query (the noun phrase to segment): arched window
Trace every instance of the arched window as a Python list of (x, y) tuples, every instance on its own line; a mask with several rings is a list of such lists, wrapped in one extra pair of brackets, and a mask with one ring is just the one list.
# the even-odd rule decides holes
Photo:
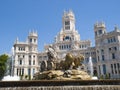
[(35, 60), (33, 60), (33, 65), (35, 65)]
[(22, 65), (22, 60), (20, 58), (19, 64)]
[(17, 77), (19, 74), (19, 69), (17, 67)]
[(63, 40), (67, 41), (65, 40), (71, 40), (71, 37), (70, 36), (66, 36), (66, 38), (65, 36)]
[(29, 65), (31, 65), (31, 60), (29, 60)]
[(33, 67), (33, 76), (35, 73), (35, 69)]

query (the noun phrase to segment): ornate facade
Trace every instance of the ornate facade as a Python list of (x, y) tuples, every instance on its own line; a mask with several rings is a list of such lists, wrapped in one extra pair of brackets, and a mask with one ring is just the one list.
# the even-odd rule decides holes
[(116, 26), (113, 31), (107, 33), (105, 24), (103, 23), (96, 23), (94, 27), (95, 36), (96, 50), (97, 66), (98, 76), (100, 77), (102, 75), (107, 75), (111, 77), (112, 78), (120, 78), (120, 55), (119, 57), (120, 53), (120, 31)]
[[(57, 53), (58, 63), (60, 60), (64, 60), (66, 54), (70, 52), (71, 53), (76, 56), (80, 54), (84, 55), (85, 59), (84, 62), (85, 66), (85, 70), (89, 72), (89, 68), (88, 61), (89, 63), (89, 58), (92, 57), (93, 67), (93, 73), (94, 75), (98, 75), (99, 77), (102, 75), (104, 76), (108, 74), (111, 78), (120, 78), (120, 65), (119, 61), (120, 61), (119, 53), (120, 53), (119, 49), (120, 43), (119, 45), (120, 39), (120, 33), (118, 29), (117, 28), (112, 32), (107, 33), (106, 30), (105, 24), (103, 23), (97, 23), (94, 25), (95, 39), (95, 45), (97, 46), (93, 47), (91, 45), (91, 41), (89, 40), (82, 40), (80, 39), (80, 35), (76, 29), (75, 26), (75, 17), (73, 12), (71, 11), (67, 11), (69, 12), (64, 12), (62, 19), (62, 28), (59, 33), (55, 36), (55, 40), (54, 43), (50, 44), (44, 46), (45, 50), (42, 52), (38, 52), (37, 47), (38, 49), (38, 43), (37, 45), (38, 37), (37, 33), (33, 32), (30, 32), (28, 36), (28, 38), (26, 42), (19, 42), (17, 39), (14, 45), (15, 51), (15, 56), (14, 71), (14, 75), (21, 75), (26, 76), (24, 75), (29, 75), (33, 76), (34, 73), (40, 71), (41, 71), (43, 63), (42, 62), (48, 60), (47, 51), (49, 47), (50, 46), (54, 47), (54, 48)], [(48, 64), (46, 63), (45, 63), (43, 64)]]
[(15, 57), (14, 64), (14, 75), (21, 76), (25, 76), (23, 77), (28, 76), (33, 76), (36, 71), (39, 71), (38, 57), (37, 59), (38, 55), (38, 43), (37, 45), (38, 41), (38, 36), (36, 32), (30, 32), (28, 36), (28, 38), (26, 42), (21, 42), (17, 39), (15, 42), (14, 47), (15, 52), (14, 59)]

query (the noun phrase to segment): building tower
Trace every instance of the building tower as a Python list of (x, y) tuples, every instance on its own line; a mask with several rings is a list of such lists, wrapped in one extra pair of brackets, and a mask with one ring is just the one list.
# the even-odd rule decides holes
[(98, 37), (106, 33), (106, 27), (104, 23), (102, 22), (97, 23), (99, 22), (97, 22), (94, 26), (95, 37)]
[(106, 71), (106, 65), (103, 63), (106, 58), (105, 55), (104, 51), (105, 53), (106, 49), (105, 44), (106, 43), (103, 37), (105, 36), (106, 32), (106, 27), (104, 23), (102, 22), (98, 22), (100, 23), (96, 23), (94, 26), (95, 38), (96, 52), (96, 55), (97, 59), (96, 57), (97, 61), (97, 65), (98, 77), (101, 77), (99, 76), (104, 74), (103, 71)]
[(100, 36), (101, 36), (106, 33), (106, 27), (104, 23), (102, 22), (97, 22), (94, 26), (95, 39), (95, 42), (97, 46), (99, 44), (99, 40)]
[(65, 11), (62, 17), (62, 29), (61, 30), (55, 38), (55, 42), (62, 42), (65, 41), (63, 42), (70, 41), (68, 42), (76, 41), (80, 41), (80, 36), (78, 32), (75, 28), (75, 18), (74, 14), (70, 9), (69, 11)]
[(62, 18), (63, 26), (63, 31), (74, 30), (75, 30), (75, 19), (74, 14), (70, 9), (68, 12), (64, 12), (64, 14)]
[(39, 68), (38, 63), (37, 55), (38, 51), (38, 36), (37, 32), (33, 32), (35, 31), (31, 32), (30, 32), (28, 36), (28, 41), (29, 47), (28, 46), (29, 50), (28, 56), (29, 54), (28, 59), (28, 68), (29, 66), (28, 71), (28, 76), (33, 76), (36, 71), (38, 71)]
[(37, 32), (33, 32), (35, 31), (31, 32), (30, 32), (28, 36), (28, 42), (30, 46), (29, 47), (29, 51), (32, 52), (37, 52), (38, 50), (37, 46), (38, 48), (38, 37)]

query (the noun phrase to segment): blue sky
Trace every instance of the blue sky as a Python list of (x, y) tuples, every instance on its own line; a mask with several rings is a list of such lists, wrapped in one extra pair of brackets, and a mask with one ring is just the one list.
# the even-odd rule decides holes
[(76, 28), (80, 34), (82, 40), (90, 39), (93, 43), (94, 46), (94, 32), (93, 28), (94, 24), (98, 21), (104, 21), (106, 24), (107, 30), (108, 32), (113, 30), (115, 25), (119, 26), (120, 28), (120, 0), (0, 0), (0, 54), (7, 53), (9, 53), (17, 37), (18, 37), (20, 41), (26, 41), (27, 36), (29, 32), (29, 31), (34, 29), (37, 30), (39, 37), (39, 44), (38, 42), (39, 51), (42, 51), (44, 47), (44, 44), (52, 43), (54, 42), (54, 38), (60, 30), (62, 26), (62, 19), (63, 11), (71, 9), (74, 12), (76, 20)]

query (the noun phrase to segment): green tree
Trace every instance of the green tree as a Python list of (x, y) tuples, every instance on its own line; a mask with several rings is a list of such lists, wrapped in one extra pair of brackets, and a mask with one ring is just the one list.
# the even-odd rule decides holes
[(105, 77), (105, 79), (110, 79), (110, 78), (109, 74), (106, 74)]
[(6, 71), (7, 67), (6, 62), (7, 64), (8, 56), (9, 55), (4, 54), (2, 55), (0, 55), (0, 81), (2, 79)]

